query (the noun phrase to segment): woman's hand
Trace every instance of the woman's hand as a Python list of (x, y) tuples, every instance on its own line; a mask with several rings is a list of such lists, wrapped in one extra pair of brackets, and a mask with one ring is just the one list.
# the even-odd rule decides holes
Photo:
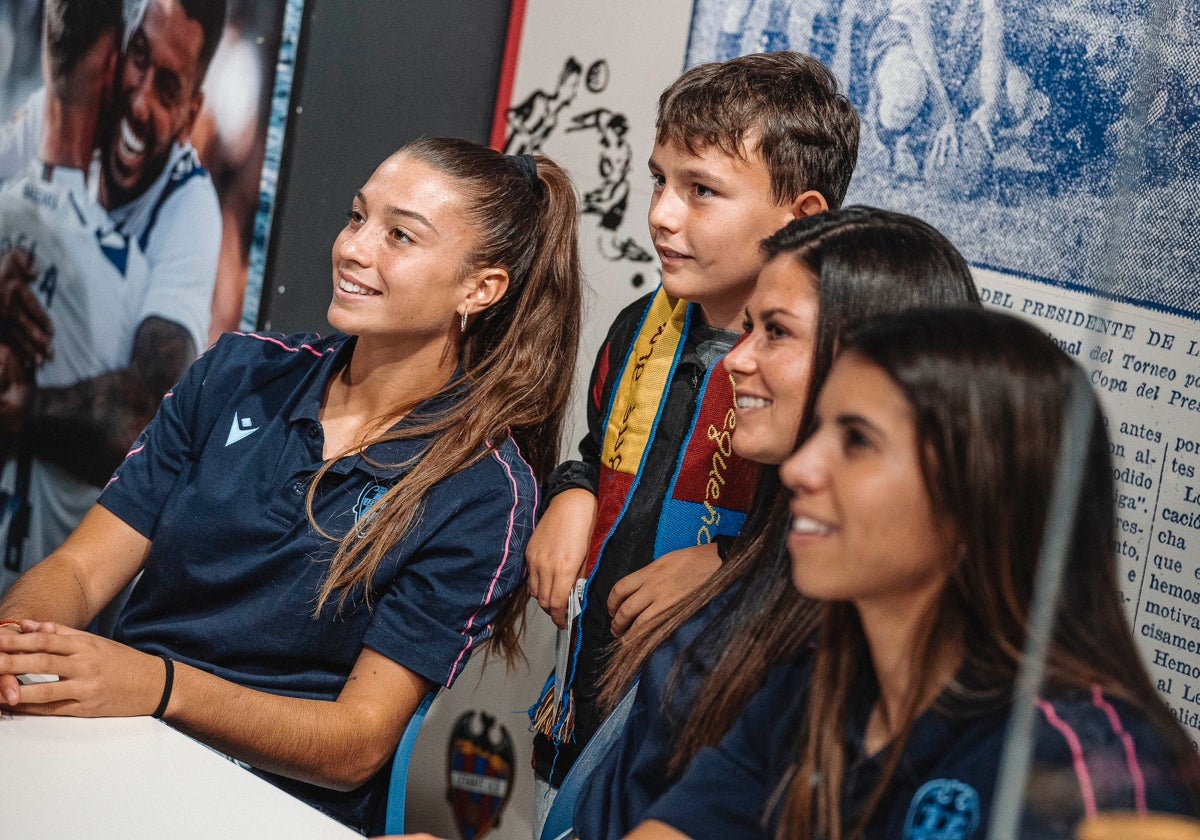
[(165, 680), (165, 670), (161, 659), (99, 636), (50, 623), (22, 622), (22, 634), (7, 632), (0, 635), (0, 675), (9, 678), (28, 673), (55, 675), (59, 680), (18, 686), (17, 702), (13, 703), (7, 678), (1, 686), (6, 703), (20, 713), (90, 717), (151, 715), (160, 700)]
[(614, 636), (622, 636), (635, 622), (650, 620), (688, 595), (704, 583), (720, 568), (721, 560), (715, 542), (701, 546), (689, 547), (667, 553), (638, 571), (627, 576), (615, 584), (608, 599), (607, 608), (612, 617), (611, 630)]

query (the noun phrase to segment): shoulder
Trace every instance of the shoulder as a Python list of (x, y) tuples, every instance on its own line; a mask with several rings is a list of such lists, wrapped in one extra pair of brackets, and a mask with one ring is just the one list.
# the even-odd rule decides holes
[(1129, 739), (1140, 741), (1148, 748), (1158, 747), (1158, 739), (1146, 715), (1132, 704), (1111, 696), (1095, 688), (1074, 688), (1055, 692), (1037, 700), (1038, 718), (1037, 751), (1044, 758), (1074, 759), (1085, 757), (1089, 751), (1125, 750)]
[[(185, 205), (193, 212), (201, 212), (219, 217), (219, 200), (208, 170), (204, 168), (196, 152), (190, 145), (175, 148), (168, 164), (169, 173), (164, 183), (162, 198), (164, 204), (169, 203), (174, 206)], [(195, 224), (198, 219), (190, 219), (190, 224)]]
[(506, 557), (523, 555), (524, 546), (533, 530), (538, 502), (539, 487), (532, 470), (510, 438), (495, 443), (474, 463), (438, 481), (428, 492), (423, 503), (423, 512), (418, 522), (418, 542), (433, 534), (455, 533), (456, 537), (501, 553)]
[(1059, 691), (1037, 700), (1038, 717), (1033, 770), (1034, 775), (1073, 780), (1085, 808), (1144, 810), (1148, 805), (1151, 810), (1173, 812), (1187, 806), (1194, 795), (1185, 780), (1187, 768), (1179, 766), (1179, 760), (1167, 740), (1176, 734), (1163, 732), (1146, 711), (1131, 703), (1105, 693), (1097, 686)]
[(311, 364), (335, 352), (345, 344), (348, 336), (338, 333), (324, 337), (316, 333), (283, 334), (279, 333), (252, 333), (232, 331), (222, 334), (206, 354), (216, 354), (228, 361), (244, 360), (249, 363), (276, 362)]
[(537, 503), (538, 485), (532, 468), (511, 436), (506, 436), (503, 440), (493, 441), (481, 459), (443, 482), (447, 489), (460, 498), (482, 502), (487, 501), (490, 507), (498, 506), (512, 511), (514, 516), (531, 519)]
[(169, 175), (166, 182), (177, 189), (187, 185), (194, 189), (204, 189), (215, 193), (208, 170), (204, 167), (195, 149), (189, 144), (174, 147), (168, 162)]
[(314, 333), (286, 334), (228, 332), (221, 335), (215, 343), (199, 357), (196, 364), (203, 366), (206, 378), (213, 375), (237, 379), (246, 377), (258, 384), (292, 373), (303, 374), (337, 352), (349, 337), (339, 333), (324, 338)]
[(648, 307), (654, 297), (655, 292), (650, 292), (638, 298), (624, 307), (617, 315), (610, 326), (608, 336), (608, 341), (620, 340), (624, 343), (630, 342), (644, 319)]

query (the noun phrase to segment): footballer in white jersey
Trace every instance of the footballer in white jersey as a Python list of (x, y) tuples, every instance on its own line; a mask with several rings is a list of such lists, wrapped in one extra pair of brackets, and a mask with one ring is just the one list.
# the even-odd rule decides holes
[(145, 317), (156, 316), (183, 326), (192, 338), (197, 353), (208, 347), (208, 331), (222, 235), (222, 219), (218, 198), (210, 177), (190, 144), (174, 144), (165, 168), (144, 193), (123, 206), (108, 209), (108, 214), (120, 232), (139, 245), (150, 265), (150, 279)]
[[(9, 181), (0, 192), (0, 255), (17, 246), (31, 255), (34, 273), (32, 289), (54, 328), (53, 353), (34, 373), (37, 388), (63, 388), (129, 365), (135, 331), (146, 315), (150, 270), (148, 262), (138, 245), (117, 230), (108, 216), (88, 194), (83, 173), (77, 169), (33, 163), (24, 177)], [(68, 536), (94, 502), (100, 488), (40, 458), (18, 453), (7, 459), (0, 474), (0, 546), (4, 551), (4, 564), (0, 572), (0, 591), (6, 589), (19, 572), (54, 550)]]

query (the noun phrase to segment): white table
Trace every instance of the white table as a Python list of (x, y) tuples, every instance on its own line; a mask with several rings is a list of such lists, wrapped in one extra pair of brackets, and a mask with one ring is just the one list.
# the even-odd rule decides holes
[(250, 840), (308, 840), (362, 838), (356, 833), (161, 722), (149, 717), (88, 719), (3, 715), (0, 723), (0, 835), (15, 840), (177, 840), (231, 838)]

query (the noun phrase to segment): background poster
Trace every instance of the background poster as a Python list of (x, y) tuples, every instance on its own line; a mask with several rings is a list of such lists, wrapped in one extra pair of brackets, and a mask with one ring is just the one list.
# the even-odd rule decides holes
[[(65, 75), (60, 96), (85, 101), (99, 119), (87, 182), (70, 194), (38, 186), (51, 183), (35, 162), (49, 124), (42, 56), (42, 22), (46, 8), (84, 8), (90, 0), (0, 0), (0, 237), (4, 276), (0, 318), (1, 386), (10, 384), (14, 366), (20, 366), (32, 388), (29, 404), (39, 406), (19, 436), (0, 422), (0, 547), (5, 550), (0, 590), (23, 563), (51, 551), (75, 524), (185, 364), (225, 330), (255, 328), (303, 0), (199, 2), (174, 0), (123, 0), (124, 31), (107, 95), (97, 96), (89, 84), (99, 72)], [(23, 343), (12, 295), (31, 300), (49, 321), (53, 336), (47, 353), (11, 352)], [(185, 119), (196, 78), (201, 74), (202, 105)], [(22, 273), (12, 269), (18, 253), (30, 260)], [(204, 52), (212, 57), (203, 73)]]
[[(227, 23), (204, 81), (205, 103), (190, 140), (212, 177), (221, 205), (224, 225), (210, 336), (232, 328), (255, 329), (275, 190), (297, 51), (304, 0), (227, 0)], [(31, 94), (42, 87), (40, 35), (43, 0), (0, 0), (0, 123), (7, 122)], [(127, 15), (139, 16), (148, 0), (126, 0)]]
[(813, 53), (832, 67), (864, 120), (860, 156), (847, 201), (897, 209), (922, 217), (944, 231), (971, 262), (985, 302), (1023, 315), (1040, 326), (1087, 369), (1107, 411), (1117, 487), (1122, 587), (1133, 629), (1157, 687), (1177, 718), (1200, 740), (1200, 430), (1200, 229), (1195, 198), (1200, 181), (1200, 5), (1195, 0), (1135, 2), (1104, 0), (825, 0), (817, 2), (698, 0), (692, 15), (687, 64), (720, 59), (755, 49), (795, 49)]
[[(1196, 0), (1048, 0), (678, 0), (662, 3), (529, 0), (515, 3), (509, 58), (498, 98), (492, 144), (508, 151), (542, 151), (567, 167), (581, 194), (584, 264), (591, 290), (578, 371), (584, 382), (605, 330), (620, 308), (658, 283), (659, 274), (645, 223), (651, 184), (647, 172), (657, 95), (685, 67), (759, 50), (793, 49), (812, 53), (831, 66), (864, 119), (861, 153), (847, 201), (911, 212), (944, 230), (970, 260), (986, 302), (1030, 317), (1088, 369), (1109, 415), (1118, 496), (1122, 585), (1134, 631), (1160, 691), (1176, 715), (1200, 739), (1200, 347), (1200, 228), (1195, 197), (1200, 168), (1200, 14)], [(537, 697), (553, 658), (553, 627), (533, 606), (529, 670), (506, 678), (500, 668), (482, 669), (476, 698), (495, 697), (490, 713), (514, 732), (525, 731), (524, 709)], [(529, 736), (517, 737), (517, 796), (494, 837), (525, 836)], [(430, 761), (438, 761), (459, 701), (452, 692), (436, 703), (422, 738)], [(432, 789), (423, 798), (422, 825), (453, 827)], [(583, 427), (583, 394), (578, 392), (573, 444)]]

